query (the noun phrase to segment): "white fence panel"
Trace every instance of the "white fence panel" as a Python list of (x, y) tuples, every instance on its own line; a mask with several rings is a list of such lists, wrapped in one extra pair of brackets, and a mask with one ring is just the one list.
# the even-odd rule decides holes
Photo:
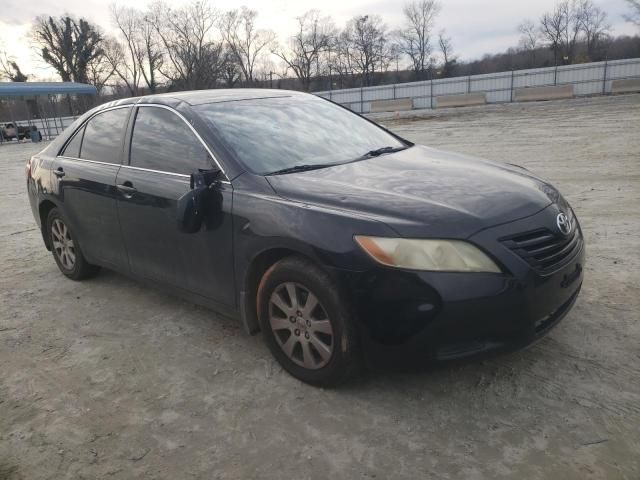
[(607, 79), (619, 79), (639, 77), (640, 75), (640, 59), (634, 62), (627, 60), (621, 60), (617, 61), (609, 62), (607, 68)]
[(485, 93), (488, 103), (500, 103), (513, 101), (513, 89), (528, 87), (534, 87), (570, 84), (574, 86), (574, 94), (578, 96), (611, 93), (611, 81), (617, 79), (640, 78), (640, 58), (593, 63), (523, 70), (435, 80), (353, 89), (318, 92), (316, 94), (331, 99), (348, 107), (357, 112), (369, 112), (371, 101), (398, 98), (413, 98), (413, 108), (432, 108), (435, 104), (434, 98), (443, 95), (452, 95), (476, 92)]
[(431, 92), (431, 87), (430, 83), (424, 82), (414, 82), (416, 83), (398, 84), (396, 86), (396, 94), (397, 98), (405, 98), (412, 97), (410, 98), (430, 96)]

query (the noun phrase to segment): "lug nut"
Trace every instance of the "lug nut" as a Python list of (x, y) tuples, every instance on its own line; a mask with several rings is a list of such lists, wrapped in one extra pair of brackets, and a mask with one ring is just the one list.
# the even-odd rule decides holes
[(300, 331), (299, 329), (295, 329), (294, 332), (295, 335), (298, 336), (300, 335)]
[(306, 331), (304, 335), (306, 339), (309, 339), (309, 333), (307, 332)]
[(293, 323), (295, 323), (296, 320), (294, 316), (291, 316), (290, 318), (290, 322)]

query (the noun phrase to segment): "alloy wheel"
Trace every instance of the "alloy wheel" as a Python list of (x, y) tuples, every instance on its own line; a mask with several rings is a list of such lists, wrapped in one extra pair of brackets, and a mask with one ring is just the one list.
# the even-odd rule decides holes
[(71, 237), (69, 229), (60, 219), (56, 218), (53, 222), (51, 227), (53, 247), (60, 262), (66, 270), (73, 270), (76, 262), (76, 252), (74, 243)]
[(319, 369), (326, 365), (332, 357), (334, 345), (334, 336), (331, 322), (326, 311), (317, 298), (309, 289), (297, 283), (287, 282), (280, 285), (274, 289), (269, 302), (269, 322), (275, 338), (279, 346), (289, 359), (298, 365), (308, 369)]

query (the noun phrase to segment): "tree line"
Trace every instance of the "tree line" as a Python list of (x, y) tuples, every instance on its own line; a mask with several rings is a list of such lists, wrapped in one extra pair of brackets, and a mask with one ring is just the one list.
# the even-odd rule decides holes
[[(197, 0), (178, 8), (159, 0), (143, 10), (114, 4), (109, 8), (114, 34), (109, 35), (85, 19), (68, 15), (36, 17), (31, 32), (31, 43), (41, 59), (55, 70), (62, 80), (94, 84), (99, 92), (131, 96), (162, 91), (247, 86), (275, 86), (307, 90), (363, 86), (400, 81), (407, 81), (600, 60), (614, 56), (629, 57), (640, 56), (640, 36), (612, 38), (607, 13), (590, 0), (560, 0), (537, 20), (524, 20), (518, 27), (521, 36), (519, 45), (502, 54), (488, 55), (474, 62), (459, 62), (451, 39), (444, 29), (436, 28), (441, 6), (439, 0), (411, 0), (402, 7), (403, 21), (399, 28), (391, 30), (379, 15), (356, 15), (340, 29), (330, 16), (324, 16), (319, 10), (310, 10), (296, 19), (296, 30), (283, 42), (278, 41), (275, 31), (258, 28), (258, 12), (246, 7), (224, 11), (215, 8), (206, 0)], [(27, 77), (11, 57), (0, 52), (0, 72), (11, 81), (25, 81)], [(640, 26), (640, 0), (626, 0), (629, 6), (627, 20)]]

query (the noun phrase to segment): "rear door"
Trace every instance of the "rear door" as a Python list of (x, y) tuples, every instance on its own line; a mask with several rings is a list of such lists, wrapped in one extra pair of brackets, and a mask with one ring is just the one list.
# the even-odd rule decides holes
[(118, 198), (118, 212), (123, 236), (127, 249), (131, 271), (139, 276), (174, 286), (207, 297), (219, 303), (231, 306), (235, 305), (233, 270), (231, 211), (232, 189), (229, 182), (221, 181), (215, 188), (221, 210), (214, 220), (205, 221), (200, 233), (183, 234), (177, 228), (176, 201), (190, 189), (190, 174), (200, 169), (210, 169), (215, 163), (206, 147), (183, 118), (171, 109), (150, 105), (138, 107), (132, 129), (129, 151), (129, 165), (122, 166), (116, 181), (120, 194)]
[(117, 217), (116, 202), (118, 195), (115, 184), (116, 176), (122, 162), (124, 139), (131, 106), (124, 106), (107, 110), (97, 114), (81, 127), (67, 143), (60, 155), (54, 159), (52, 171), (52, 183), (55, 193), (63, 204), (64, 213), (77, 237), (83, 252), (89, 261), (120, 269), (127, 269), (127, 259)]

